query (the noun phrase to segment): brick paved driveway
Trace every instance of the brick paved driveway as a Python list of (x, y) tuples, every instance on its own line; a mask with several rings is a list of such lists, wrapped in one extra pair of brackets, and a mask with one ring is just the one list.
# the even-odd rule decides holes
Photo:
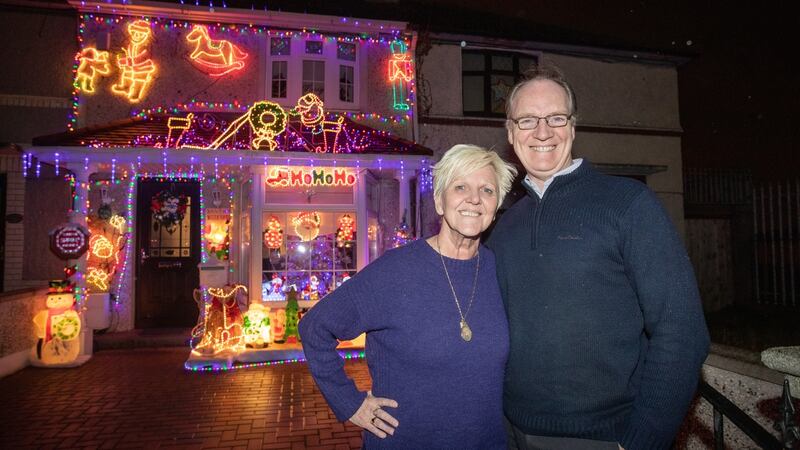
[[(362, 446), (358, 427), (337, 422), (312, 379), (304, 362), (215, 373), (186, 372), (182, 367), (189, 350), (184, 348), (102, 350), (82, 367), (71, 369), (43, 369), (30, 367), (0, 380), (0, 449), (53, 448), (180, 448), (353, 449)], [(369, 389), (370, 382), (366, 361), (347, 361), (346, 368), (360, 389)]]

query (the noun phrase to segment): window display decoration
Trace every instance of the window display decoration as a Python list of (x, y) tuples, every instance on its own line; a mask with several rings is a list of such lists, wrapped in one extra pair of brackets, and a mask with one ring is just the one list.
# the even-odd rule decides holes
[(408, 101), (410, 93), (409, 86), (413, 79), (413, 62), (410, 55), (407, 51), (407, 46), (405, 42), (401, 40), (396, 40), (389, 45), (392, 53), (392, 57), (389, 62), (389, 80), (392, 84), (393, 100), (393, 108), (397, 110), (409, 110), (410, 108)]
[(244, 319), (239, 307), (238, 296), (248, 293), (246, 287), (242, 285), (220, 287), (211, 287), (204, 289), (211, 298), (210, 303), (203, 300), (204, 295), (199, 290), (195, 290), (195, 299), (201, 312), (202, 323), (198, 323), (192, 331), (192, 353), (201, 356), (212, 356), (224, 351), (239, 352), (245, 348), (244, 325)]
[(276, 272), (269, 283), (268, 282), (267, 293), (262, 297), (267, 301), (284, 301), (286, 297), (283, 291), (283, 279)]
[(292, 219), (292, 223), (296, 232), (297, 236), (301, 237), (303, 241), (310, 241), (314, 239), (318, 236), (321, 223), (320, 215), (315, 211), (305, 211), (300, 213)]
[(227, 40), (215, 40), (210, 38), (208, 27), (203, 25), (194, 25), (191, 31), (187, 34), (186, 39), (189, 43), (194, 45), (194, 49), (189, 56), (193, 62), (203, 67), (208, 75), (215, 77), (220, 77), (227, 74), (245, 68), (245, 60), (249, 55), (238, 47), (238, 46)]
[(128, 48), (123, 49), (124, 57), (118, 57), (117, 64), (121, 72), (119, 82), (111, 88), (113, 93), (127, 97), (132, 104), (141, 100), (150, 84), (156, 69), (155, 63), (147, 55), (147, 51), (145, 47), (150, 39), (152, 34), (150, 23), (144, 20), (137, 20), (128, 24), (127, 31), (130, 36)]
[(80, 351), (80, 343), (81, 319), (75, 308), (74, 284), (66, 280), (55, 280), (49, 282), (46, 303), (47, 309), (38, 312), (33, 319), (37, 342), (31, 353), (31, 363), (37, 366), (68, 366), (74, 363)]
[(151, 198), (151, 211), (155, 220), (164, 227), (167, 232), (171, 234), (177, 229), (177, 225), (183, 220), (187, 209), (188, 203), (187, 197), (184, 194), (176, 195), (166, 189), (158, 193)]
[(349, 214), (345, 214), (338, 220), (338, 227), (336, 235), (337, 246), (341, 248), (347, 248), (351, 247), (355, 231), (354, 232), (355, 221)]
[(75, 56), (79, 62), (77, 70), (76, 69), (75, 87), (86, 93), (95, 93), (95, 88), (94, 83), (98, 75), (107, 75), (110, 73), (109, 56), (109, 51), (100, 51), (93, 47), (85, 47)]
[(264, 243), (267, 248), (272, 249), (280, 249), (283, 242), (283, 231), (279, 219), (273, 215), (268, 221), (267, 228), (264, 232)]

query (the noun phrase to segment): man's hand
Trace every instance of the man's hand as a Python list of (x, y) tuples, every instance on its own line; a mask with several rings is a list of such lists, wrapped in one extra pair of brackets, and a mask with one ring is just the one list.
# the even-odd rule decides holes
[(396, 401), (388, 398), (374, 397), (369, 390), (362, 404), (356, 412), (349, 420), (354, 424), (372, 433), (382, 439), (389, 435), (393, 435), (395, 428), (400, 424), (393, 416), (380, 408), (385, 407), (395, 408), (399, 406)]

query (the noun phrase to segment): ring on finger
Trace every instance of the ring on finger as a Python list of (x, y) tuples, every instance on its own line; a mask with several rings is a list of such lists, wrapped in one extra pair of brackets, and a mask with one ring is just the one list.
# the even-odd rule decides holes
[(380, 419), (376, 416), (372, 418), (371, 421), (372, 424), (375, 425), (375, 420), (378, 419)]

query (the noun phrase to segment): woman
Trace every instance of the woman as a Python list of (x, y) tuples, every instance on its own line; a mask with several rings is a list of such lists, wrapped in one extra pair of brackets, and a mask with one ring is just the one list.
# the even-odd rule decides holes
[[(494, 255), (479, 243), (480, 235), (491, 223), (516, 174), (516, 169), (503, 161), (496, 153), (475, 146), (455, 145), (433, 168), (435, 208), (442, 221), (439, 234), (389, 251), (330, 294), (306, 314), (300, 322), (300, 333), (310, 370), (327, 401), (339, 420), (348, 420), (369, 432), (364, 435), (364, 448), (428, 449), (443, 448), (478, 449), (504, 449), (506, 445), (502, 417), (502, 382), (508, 347), (507, 323), (495, 274)], [(343, 370), (343, 362), (335, 350), (337, 339), (352, 339), (366, 331), (366, 354), (372, 380), (372, 391), (359, 392)]]

